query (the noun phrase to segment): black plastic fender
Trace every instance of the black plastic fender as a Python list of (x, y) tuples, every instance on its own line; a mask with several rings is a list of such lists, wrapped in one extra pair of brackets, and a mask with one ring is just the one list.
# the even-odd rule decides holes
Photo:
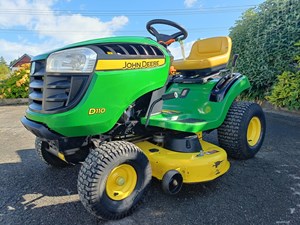
[(231, 87), (242, 75), (238, 73), (233, 73), (235, 74), (229, 74), (223, 77), (218, 81), (214, 87), (211, 92), (210, 99), (210, 101), (214, 102), (218, 102), (222, 101), (225, 97), (227, 93)]

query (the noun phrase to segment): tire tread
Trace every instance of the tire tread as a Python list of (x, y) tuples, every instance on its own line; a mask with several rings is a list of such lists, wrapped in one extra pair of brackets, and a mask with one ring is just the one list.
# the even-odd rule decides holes
[[(104, 144), (97, 148), (92, 150), (86, 159), (81, 168), (79, 173), (78, 184), (78, 191), (80, 199), (85, 208), (92, 214), (101, 219), (109, 220), (113, 220), (120, 219), (129, 215), (140, 205), (143, 199), (141, 198), (136, 204), (131, 207), (128, 211), (117, 214), (113, 214), (104, 209), (97, 204), (97, 183), (102, 176), (107, 172), (106, 169), (114, 160), (119, 158), (125, 155), (134, 153), (139, 154), (144, 154), (138, 147), (133, 144), (129, 142), (121, 141), (112, 141)], [(150, 166), (147, 166), (147, 171), (144, 171), (151, 180), (151, 174), (152, 172)], [(147, 185), (144, 190), (147, 191), (150, 185)]]
[[(248, 124), (245, 124), (247, 116), (256, 111), (262, 112), (260, 106), (255, 103), (241, 101), (237, 101), (232, 104), (229, 110), (226, 118), (223, 123), (218, 129), (218, 138), (220, 146), (225, 149), (228, 155), (233, 158), (240, 159), (245, 159), (252, 158), (256, 153), (262, 144), (260, 142), (258, 149), (252, 152), (248, 151), (248, 147), (246, 141), (241, 137), (243, 134), (246, 135), (247, 129)], [(263, 127), (265, 123), (263, 115)], [(261, 141), (263, 141), (263, 137)], [(262, 131), (265, 132), (265, 130)]]

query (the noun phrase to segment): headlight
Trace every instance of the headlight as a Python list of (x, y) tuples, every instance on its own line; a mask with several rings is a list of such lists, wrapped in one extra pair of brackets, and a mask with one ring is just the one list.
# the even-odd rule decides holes
[(36, 63), (35, 62), (31, 62), (30, 69), (30, 75), (33, 75), (35, 73), (36, 67)]
[(94, 69), (95, 64), (96, 62), (97, 56), (96, 52), (89, 48), (81, 47), (77, 48), (60, 51), (52, 53), (47, 59), (46, 72), (72, 73), (91, 73)]

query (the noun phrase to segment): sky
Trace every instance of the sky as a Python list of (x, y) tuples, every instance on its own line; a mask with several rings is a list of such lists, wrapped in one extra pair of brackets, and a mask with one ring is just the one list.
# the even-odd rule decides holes
[[(185, 41), (186, 52), (188, 53), (192, 44), (195, 40), (210, 37), (228, 35), (230, 27), (234, 26), (235, 21), (240, 18), (243, 12), (249, 8), (254, 7), (263, 2), (263, 0), (166, 0), (154, 0), (150, 1), (140, 0), (87, 0), (83, 1), (77, 0), (0, 0), (0, 56), (3, 56), (8, 63), (26, 53), (33, 56), (72, 43), (85, 40), (113, 36), (151, 36), (147, 31), (145, 27), (147, 22), (153, 19), (167, 19), (178, 23), (184, 27), (188, 32), (188, 37)], [(170, 45), (170, 50), (176, 58), (181, 58), (181, 52), (178, 43)], [(173, 33), (174, 30), (167, 27), (158, 27), (165, 33)]]

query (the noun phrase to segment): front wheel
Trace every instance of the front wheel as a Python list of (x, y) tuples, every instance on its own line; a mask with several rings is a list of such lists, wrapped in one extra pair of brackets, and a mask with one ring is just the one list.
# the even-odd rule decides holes
[(80, 170), (78, 180), (78, 191), (80, 199), (86, 209), (99, 218), (108, 220), (115, 219), (120, 219), (132, 213), (141, 202), (149, 186), (152, 177), (151, 172), (150, 164), (147, 158), (144, 154), (138, 147), (131, 143), (122, 141), (115, 141), (100, 145), (97, 149), (93, 149), (84, 162)]
[(41, 138), (37, 137), (36, 136), (35, 145), (35, 149), (38, 155), (42, 161), (48, 165), (58, 168), (61, 168), (69, 166), (71, 164), (69, 164), (51, 153), (48, 150), (50, 147), (48, 142), (47, 141), (43, 141)]
[[(42, 161), (48, 165), (53, 167), (60, 168), (67, 167), (84, 161), (87, 156), (88, 155), (90, 146), (88, 145), (83, 146), (79, 148), (78, 149), (77, 151), (72, 154), (68, 155), (64, 155), (60, 152), (57, 152), (57, 155), (50, 153), (51, 147), (50, 142), (49, 140), (45, 140), (38, 137), (36, 137), (35, 144), (35, 148), (38, 155), (42, 160)], [(60, 147), (61, 150), (63, 150), (63, 147)]]
[(218, 138), (220, 146), (225, 149), (228, 155), (233, 158), (240, 159), (248, 159), (254, 157), (261, 147), (263, 142), (266, 130), (266, 125), (264, 113), (259, 105), (255, 103), (245, 102), (234, 102), (229, 110), (226, 118), (222, 125), (218, 129)]

